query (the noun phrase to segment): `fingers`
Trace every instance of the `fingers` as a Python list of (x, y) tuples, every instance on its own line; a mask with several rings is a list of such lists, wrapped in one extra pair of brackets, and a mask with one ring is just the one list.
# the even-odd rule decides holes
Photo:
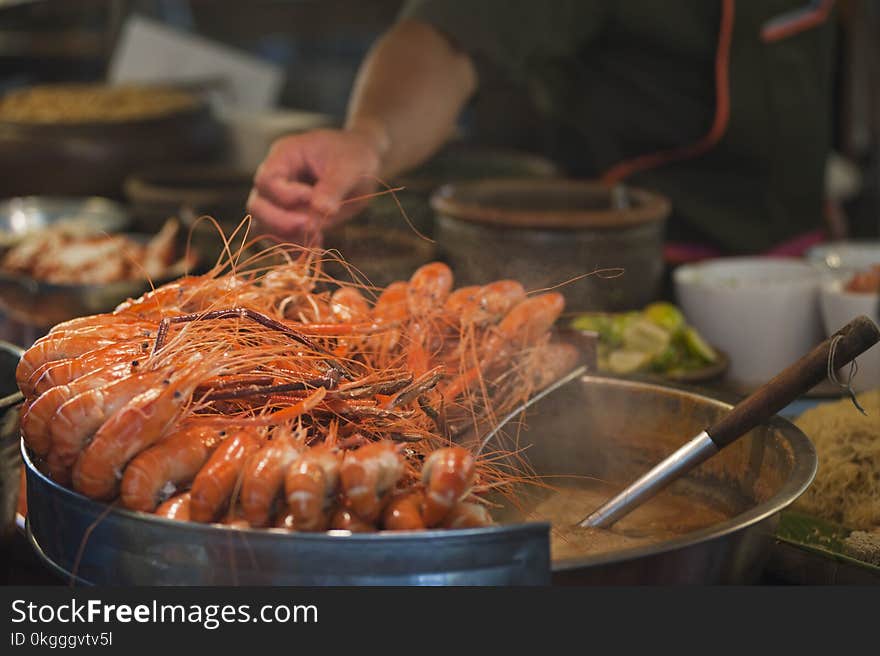
[(253, 189), (248, 199), (247, 209), (264, 228), (268, 231), (282, 238), (302, 243), (313, 243), (320, 240), (320, 226), (318, 218), (309, 210), (308, 205), (303, 205), (300, 209), (290, 210), (280, 207), (261, 195), (258, 189)]
[(258, 174), (254, 182), (255, 187), (261, 196), (278, 206), (291, 210), (301, 205), (306, 205), (310, 203), (313, 191), (313, 186), (293, 180), (288, 180), (282, 177), (262, 177)]

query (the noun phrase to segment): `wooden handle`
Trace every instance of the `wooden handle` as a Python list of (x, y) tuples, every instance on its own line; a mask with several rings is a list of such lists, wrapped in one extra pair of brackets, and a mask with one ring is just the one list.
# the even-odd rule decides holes
[(726, 446), (779, 411), (827, 377), (830, 351), (835, 340), (833, 367), (835, 371), (853, 360), (880, 340), (880, 330), (872, 320), (863, 315), (853, 320), (738, 404), (723, 418), (707, 429), (709, 435), (719, 448)]

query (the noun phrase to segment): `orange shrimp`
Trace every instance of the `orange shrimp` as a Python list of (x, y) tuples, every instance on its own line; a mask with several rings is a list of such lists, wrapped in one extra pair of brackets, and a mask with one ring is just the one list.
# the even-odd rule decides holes
[(389, 502), (383, 513), (382, 524), (386, 530), (420, 530), (426, 528), (423, 513), (425, 499), (424, 494), (421, 490), (415, 489), (395, 495)]
[(475, 461), (470, 451), (461, 447), (448, 447), (435, 450), (425, 461), (422, 472), (422, 481), (426, 489), (426, 495), (424, 509), (424, 518), (426, 526), (434, 526), (440, 523), (449, 513), (452, 508), (467, 492), (473, 484), (475, 473)]
[(355, 514), (344, 508), (338, 508), (331, 518), (328, 528), (332, 530), (347, 530), (353, 533), (375, 532), (377, 527), (363, 520)]
[(22, 356), (16, 368), (16, 382), (25, 395), (32, 391), (28, 383), (33, 373), (42, 366), (48, 363), (69, 359), (83, 354), (100, 347), (115, 344), (117, 340), (106, 338), (99, 338), (86, 334), (48, 336), (44, 340), (28, 349)]
[(480, 362), (441, 386), (441, 392), (445, 404), (452, 406), (454, 400), (493, 366), (497, 363), (507, 366), (512, 352), (533, 346), (548, 332), (560, 315), (564, 307), (564, 299), (561, 294), (551, 292), (529, 298), (515, 305), (499, 323), (490, 335), (481, 349)]
[(450, 292), (444, 303), (444, 311), (453, 316), (460, 316), (470, 311), (474, 306), (479, 304), (479, 300), (478, 296), (482, 287), (478, 285), (461, 287)]
[(373, 318), (388, 323), (402, 320), (406, 318), (407, 314), (407, 299), (409, 283), (401, 281), (396, 281), (387, 286), (380, 294), (373, 308), (372, 312)]
[(484, 506), (474, 503), (461, 501), (455, 504), (439, 525), (443, 528), (451, 529), (472, 528), (494, 525), (494, 522), (491, 516)]
[(526, 299), (512, 307), (499, 323), (496, 339), (488, 344), (487, 349), (492, 356), (498, 354), (493, 352), (499, 350), (508, 345), (514, 345), (518, 347), (524, 347), (533, 345), (550, 330), (564, 309), (564, 297), (556, 292), (550, 292)]
[(244, 465), (248, 458), (260, 448), (261, 441), (253, 429), (240, 429), (227, 436), (223, 443), (217, 448), (196, 476), (191, 487), (191, 517), (194, 522), (214, 522), (230, 501)]
[(159, 516), (180, 521), (190, 521), (191, 515), (190, 511), (191, 505), (191, 496), (190, 492), (185, 492), (169, 498), (156, 509), (155, 514)]
[(452, 272), (448, 266), (441, 262), (434, 262), (422, 266), (414, 272), (410, 278), (407, 290), (407, 303), (409, 314), (415, 317), (421, 317), (426, 314), (432, 313), (442, 308), (453, 287), (454, 281)]
[(214, 273), (209, 273), (202, 276), (187, 276), (148, 292), (136, 299), (129, 299), (115, 308), (114, 314), (124, 313), (145, 319), (158, 320), (169, 314), (178, 314), (202, 310), (221, 301), (240, 289), (244, 283), (234, 276), (215, 277)]
[(335, 319), (341, 323), (367, 322), (370, 318), (370, 306), (358, 289), (354, 287), (340, 287), (331, 296), (331, 303), (330, 308)]
[(105, 366), (129, 360), (133, 366), (138, 366), (140, 360), (148, 355), (152, 345), (151, 340), (134, 340), (101, 347), (74, 358), (48, 363), (35, 371), (28, 381), (28, 389), (22, 388), (23, 393), (27, 395), (40, 395), (52, 387), (66, 384)]
[(224, 432), (195, 420), (183, 426), (155, 445), (146, 449), (133, 458), (126, 468), (121, 482), (121, 498), (123, 506), (130, 509), (148, 512), (154, 510), (160, 501), (177, 492), (179, 486), (190, 482), (204, 465), (212, 452), (225, 436)]
[(139, 338), (154, 338), (158, 324), (154, 322), (142, 320), (133, 320), (124, 322), (97, 323), (93, 325), (85, 325), (73, 328), (54, 330), (35, 342), (33, 346), (40, 345), (44, 342), (86, 336), (96, 339), (104, 339), (118, 341)]
[(481, 325), (495, 323), (505, 316), (517, 305), (527, 299), (524, 287), (519, 282), (511, 280), (500, 280), (488, 284), (482, 287), (478, 295), (479, 301), (479, 310), (474, 312), (467, 317), (468, 320)]
[(374, 522), (379, 516), (385, 498), (397, 483), (405, 471), (397, 444), (388, 440), (383, 440), (368, 445), (354, 451), (347, 452), (340, 468), (341, 489), (351, 509), (365, 521)]
[(292, 517), (292, 527), (301, 531), (319, 531), (325, 528), (328, 520), (326, 513), (332, 504), (339, 482), (340, 460), (335, 446), (323, 444), (305, 451), (289, 469), (285, 478), (285, 496), (289, 512)]
[(195, 358), (193, 363), (187, 365), (167, 378), (141, 392), (103, 423), (75, 463), (73, 473), (74, 489), (91, 498), (102, 499), (112, 498), (115, 494), (124, 468), (131, 458), (160, 439), (163, 435), (178, 419), (198, 384), (205, 367), (205, 363)]
[(240, 499), (243, 515), (252, 526), (259, 527), (268, 526), (273, 505), (283, 489), (285, 476), (291, 464), (299, 457), (300, 447), (305, 437), (305, 431), (293, 432), (289, 427), (279, 427), (273, 432), (271, 441), (269, 441), (245, 463), (243, 471)]
[(58, 409), (69, 400), (82, 393), (108, 384), (129, 375), (132, 368), (130, 363), (123, 362), (97, 370), (68, 384), (51, 387), (32, 402), (22, 414), (20, 422), (21, 431), (29, 448), (41, 457), (48, 453), (51, 443), (51, 423)]
[(74, 464), (88, 441), (107, 420), (127, 405), (132, 399), (146, 390), (160, 385), (165, 375), (163, 372), (142, 372), (83, 392), (73, 397), (57, 408), (50, 421), (50, 440), (48, 452), (49, 459), (54, 468), (70, 467)]
[(48, 334), (58, 333), (87, 327), (98, 326), (102, 326), (108, 324), (121, 324), (143, 322), (144, 320), (134, 315), (123, 313), (104, 313), (100, 314), (90, 315), (74, 318), (57, 324), (50, 329)]

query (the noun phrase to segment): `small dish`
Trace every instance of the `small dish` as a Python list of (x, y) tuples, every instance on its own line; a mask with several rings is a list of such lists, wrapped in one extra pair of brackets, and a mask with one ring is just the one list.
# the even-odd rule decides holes
[(725, 351), (731, 361), (727, 376), (733, 384), (748, 386), (761, 384), (798, 359), (822, 339), (823, 334), (818, 295), (822, 275), (808, 263), (792, 258), (739, 257), (714, 259), (679, 267), (673, 275), (678, 302), (688, 320), (708, 342)]
[[(880, 293), (870, 293), (850, 292), (845, 290), (846, 280), (831, 280), (823, 283), (820, 292), (820, 306), (826, 336), (829, 336), (858, 315), (866, 315), (880, 324)], [(858, 369), (851, 383), (853, 391), (860, 392), (880, 387), (880, 345), (875, 345), (856, 359)], [(838, 377), (845, 381), (848, 375), (847, 370), (839, 373)]]
[(873, 264), (880, 264), (880, 241), (838, 241), (818, 245), (809, 250), (806, 255), (806, 260), (828, 277), (839, 278), (850, 276), (858, 271), (870, 268)]

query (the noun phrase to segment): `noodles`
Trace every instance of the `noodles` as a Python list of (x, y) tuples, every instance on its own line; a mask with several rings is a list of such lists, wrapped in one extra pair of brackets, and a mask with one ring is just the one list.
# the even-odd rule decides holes
[(868, 416), (861, 415), (847, 398), (806, 411), (796, 423), (814, 443), (818, 452), (819, 468), (815, 481), (795, 505), (802, 510), (853, 529), (869, 530), (880, 525), (880, 417), (880, 389), (860, 394), (858, 399)]

